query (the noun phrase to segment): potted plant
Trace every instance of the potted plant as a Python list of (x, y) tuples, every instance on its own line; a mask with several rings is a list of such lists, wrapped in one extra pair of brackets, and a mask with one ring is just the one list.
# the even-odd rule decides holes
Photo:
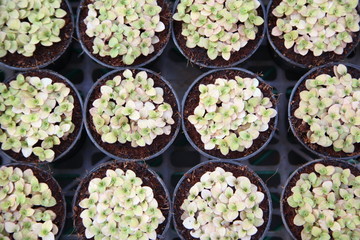
[(340, 160), (317, 160), (306, 164), (299, 168), (290, 176), (283, 190), (281, 198), (281, 211), (284, 224), (291, 235), (295, 239), (360, 239), (360, 224), (359, 219), (360, 208), (359, 204), (360, 200), (360, 169), (351, 164)]
[(84, 177), (76, 191), (73, 208), (74, 212), (74, 224), (77, 230), (79, 238), (84, 239), (102, 239), (106, 237), (111, 238), (119, 237), (122, 239), (163, 239), (165, 234), (169, 227), (171, 215), (171, 206), (169, 194), (163, 182), (158, 175), (144, 164), (140, 164), (133, 162), (125, 162), (113, 161), (101, 165), (93, 170)]
[(90, 138), (95, 145), (103, 152), (113, 158), (119, 160), (147, 160), (155, 157), (161, 154), (171, 145), (179, 131), (181, 118), (178, 100), (174, 91), (164, 78), (148, 69), (137, 69), (115, 70), (101, 77), (92, 87), (86, 99), (84, 113), (85, 127)]
[(99, 0), (83, 0), (80, 4), (77, 17), (77, 32), (79, 40), (84, 51), (94, 60), (98, 63), (111, 68), (134, 66), (142, 66), (152, 61), (160, 55), (169, 41), (170, 37), (171, 13), (168, 4), (163, 0), (139, 1), (141, 2), (125, 0), (118, 1), (116, 0), (105, 1)]
[(261, 179), (248, 167), (232, 161), (207, 161), (196, 166), (189, 170), (179, 181), (174, 192), (173, 204), (174, 210), (174, 225), (181, 239), (185, 240), (196, 239), (225, 239), (226, 236), (230, 239), (263, 239), (270, 225), (272, 208), (270, 193)]
[(275, 52), (287, 65), (291, 65), (301, 69), (306, 69), (332, 62), (340, 61), (350, 54), (355, 48), (360, 40), (359, 27), (359, 23), (360, 17), (357, 9), (358, 1), (318, 1), (309, 3), (303, 0), (299, 1), (283, 0), (274, 0), (270, 2), (268, 9), (268, 31), (267, 36), (270, 43)]
[(18, 74), (16, 77), (9, 78), (5, 83), (0, 83), (0, 138), (1, 148), (7, 157), (17, 161), (37, 163), (42, 162), (52, 162), (61, 158), (67, 154), (74, 146), (80, 137), (82, 130), (82, 101), (76, 89), (70, 81), (55, 72), (47, 70), (34, 70)]
[(51, 240), (58, 239), (62, 231), (65, 221), (66, 213), (65, 200), (60, 187), (54, 178), (49, 173), (31, 165), (25, 164), (8, 164), (0, 167), (0, 221), (1, 230), (0, 233), (0, 238), (6, 240), (15, 239), (13, 240), (34, 239), (46, 239)]
[(178, 0), (175, 4), (173, 19), (173, 39), (179, 50), (188, 60), (200, 66), (212, 68), (233, 66), (239, 64), (249, 58), (257, 49), (264, 38), (266, 27), (264, 24), (265, 9), (263, 3), (258, 0), (250, 0), (246, 1), (234, 0), (218, 0), (214, 1), (190, 0)]
[(300, 79), (294, 88), (290, 97), (288, 109), (290, 127), (297, 138), (308, 150), (324, 158), (339, 158), (346, 159), (355, 158), (360, 155), (360, 113), (359, 109), (360, 99), (360, 70), (357, 65), (333, 63), (312, 69)]
[(74, 26), (71, 9), (68, 4), (67, 0), (46, 0), (37, 2), (21, 1), (16, 2), (9, 0), (5, 0), (0, 3), (0, 64), (16, 70), (25, 70), (44, 67), (58, 59), (65, 51), (71, 42)]
[(185, 135), (193, 147), (208, 158), (243, 160), (255, 155), (267, 145), (274, 133), (277, 123), (277, 102), (272, 92), (272, 88), (259, 77), (253, 73), (244, 69), (236, 68), (227, 68), (229, 69), (213, 70), (208, 72), (198, 77), (188, 89), (183, 99), (182, 109), (183, 123), (183, 127)]

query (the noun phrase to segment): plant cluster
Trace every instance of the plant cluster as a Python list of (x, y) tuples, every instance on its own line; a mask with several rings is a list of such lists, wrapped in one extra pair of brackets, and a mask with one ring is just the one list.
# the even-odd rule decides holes
[(171, 132), (171, 125), (175, 123), (172, 118), (173, 112), (171, 105), (165, 102), (163, 98), (164, 90), (160, 87), (154, 87), (154, 80), (148, 76), (145, 71), (140, 71), (134, 76), (130, 70), (123, 71), (123, 78), (119, 75), (110, 80), (106, 81), (106, 84), (100, 87), (101, 96), (92, 103), (93, 107), (89, 111), (92, 117), (92, 120), (97, 132), (101, 135), (101, 141), (112, 144), (118, 142), (122, 143), (131, 142), (132, 147), (151, 145), (156, 137), (164, 134), (169, 135)]
[(26, 239), (33, 240), (41, 239), (48, 240), (54, 240), (55, 236), (58, 232), (58, 228), (54, 222), (56, 215), (53, 211), (47, 209), (56, 205), (56, 200), (52, 195), (51, 191), (46, 183), (40, 183), (39, 181), (31, 169), (27, 169), (24, 171), (17, 167), (11, 167), (1, 166), (0, 171), (0, 238), (4, 240), (8, 240), (12, 239), (17, 240), (22, 240)]
[(236, 240), (240, 239), (244, 240), (249, 239), (259, 230), (256, 228), (264, 224), (263, 216), (263, 212), (259, 205), (264, 199), (264, 193), (257, 190), (257, 186), (251, 183), (247, 177), (241, 176), (236, 178), (231, 172), (226, 172), (222, 167), (218, 167), (212, 172), (207, 172), (201, 176), (200, 182), (191, 187), (187, 199), (182, 203), (181, 208), (184, 212), (181, 217), (183, 221), (183, 226), (190, 231), (191, 236), (195, 238), (206, 239), (232, 239)]
[(85, 232), (86, 238), (103, 239), (123, 239), (134, 240), (139, 239), (144, 240), (153, 239), (157, 239), (157, 235), (156, 230), (160, 224), (166, 220), (158, 206), (158, 202), (154, 197), (153, 189), (147, 186), (142, 186), (143, 182), (132, 170), (126, 170), (126, 172), (120, 169), (114, 170), (107, 170), (105, 178), (93, 178), (88, 185), (89, 197), (84, 199), (79, 203), (80, 207), (84, 209), (81, 213), (82, 223), (86, 229)]
[(340, 64), (334, 67), (334, 72), (335, 76), (331, 76), (327, 74), (321, 74), (312, 79), (307, 79), (305, 83), (306, 90), (300, 92), (300, 100), (299, 107), (295, 110), (294, 114), (296, 118), (301, 119), (309, 125), (310, 129), (307, 133), (310, 143), (317, 144), (324, 147), (328, 147), (332, 146), (335, 151), (342, 151), (346, 153), (352, 153), (355, 149), (354, 143), (360, 143), (360, 79), (353, 78), (347, 71), (347, 66)]
[(39, 45), (46, 46), (50, 46), (57, 42), (61, 42), (60, 31), (65, 25), (65, 20), (63, 19), (67, 12), (60, 8), (62, 0), (2, 0), (0, 3), (0, 58), (3, 57), (8, 53), (17, 53), (26, 57), (31, 57)]
[(357, 11), (358, 0), (353, 0), (345, 1), (341, 0), (331, 1), (325, 1), (301, 0), (297, 1), (291, 0), (283, 0), (271, 13), (277, 17), (276, 25), (272, 30), (271, 34), (285, 40), (284, 44), (287, 49), (294, 47), (294, 52), (305, 56), (309, 51), (315, 56), (319, 56), (326, 52), (333, 52), (340, 55), (342, 54), (347, 44), (352, 42), (352, 32), (359, 32), (359, 25), (360, 17)]
[(25, 77), (20, 73), (15, 80), (10, 81), (9, 85), (0, 82), (0, 141), (2, 150), (11, 150), (17, 153), (21, 152), (25, 159), (34, 153), (41, 161), (46, 161), (51, 162), (54, 158), (55, 153), (52, 149), (55, 145), (61, 144), (60, 139), (66, 140), (67, 136), (74, 131), (75, 126), (72, 121), (72, 116), (74, 105), (74, 98), (70, 93), (70, 89), (63, 83), (53, 82), (49, 77), (41, 78), (34, 76), (29, 76)]
[(110, 56), (112, 59), (122, 55), (122, 61), (127, 65), (132, 64), (140, 55), (147, 56), (154, 52), (154, 44), (158, 43), (159, 39), (155, 34), (165, 30), (165, 25), (160, 19), (160, 13), (162, 9), (158, 4), (156, 0), (137, 1), (125, 0), (96, 0), (87, 5), (88, 11), (87, 17), (83, 20), (86, 26), (86, 34), (93, 39), (93, 54), (99, 54), (101, 57)]
[(219, 149), (223, 155), (227, 155), (231, 151), (238, 151), (242, 152), (251, 147), (254, 140), (258, 138), (260, 133), (266, 131), (269, 127), (268, 122), (277, 115), (277, 111), (272, 108), (272, 103), (268, 97), (264, 97), (262, 91), (258, 88), (259, 82), (256, 78), (242, 78), (236, 75), (234, 79), (229, 79), (217, 78), (214, 84), (200, 84), (199, 87), (200, 94), (199, 99), (199, 104), (194, 111), (194, 115), (190, 115), (188, 119), (195, 127), (197, 132), (201, 135), (201, 140), (204, 144), (205, 150)]
[(318, 239), (331, 240), (329, 239), (342, 240), (360, 239), (360, 176), (355, 177), (349, 169), (343, 169), (339, 167), (330, 166), (325, 166), (322, 164), (314, 164), (315, 171), (310, 173), (302, 173), (295, 186), (291, 189), (292, 195), (287, 198), (288, 205), (295, 209), (296, 215), (293, 222), (296, 226), (303, 226), (301, 233), (302, 240)]
[(264, 19), (258, 15), (257, 9), (261, 6), (259, 0), (210, 0), (206, 1), (202, 0), (181, 0), (177, 7), (177, 11), (173, 17), (176, 21), (182, 21), (182, 30), (181, 34), (186, 38), (186, 47), (191, 48), (199, 47), (207, 49), (207, 56), (213, 60), (219, 56), (228, 61), (233, 52), (238, 51), (246, 45), (250, 40), (254, 40), (258, 31), (258, 27), (264, 23)]

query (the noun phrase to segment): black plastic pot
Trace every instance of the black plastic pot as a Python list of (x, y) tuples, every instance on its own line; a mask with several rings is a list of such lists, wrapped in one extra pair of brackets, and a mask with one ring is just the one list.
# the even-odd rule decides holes
[[(79, 239), (87, 239), (84, 235), (85, 228), (82, 224), (82, 221), (80, 217), (81, 210), (78, 206), (81, 200), (89, 196), (87, 188), (91, 180), (95, 177), (105, 177), (106, 170), (113, 169), (132, 170), (136, 173), (137, 177), (141, 178), (143, 181), (143, 186), (149, 186), (148, 184), (158, 185), (156, 186), (156, 190), (162, 192), (162, 195), (157, 195), (154, 188), (150, 186), (154, 190), (154, 198), (159, 202), (159, 207), (162, 211), (165, 218), (165, 221), (157, 228), (161, 227), (164, 229), (159, 233), (157, 235), (157, 239), (164, 239), (167, 232), (170, 226), (170, 224), (172, 209), (170, 194), (163, 181), (156, 172), (151, 169), (145, 164), (141, 164), (134, 162), (127, 162), (112, 161), (100, 164), (85, 175), (78, 186), (74, 195), (73, 204), (73, 222), (78, 234), (77, 235)], [(153, 179), (145, 179), (146, 175), (138, 174), (141, 172), (151, 175)], [(160, 200), (167, 202), (167, 206), (161, 205), (159, 201)], [(163, 211), (168, 211), (165, 215)], [(97, 174), (102, 176), (95, 175)]]
[[(194, 81), (189, 87), (184, 96), (182, 100), (182, 125), (185, 136), (192, 146), (194, 148), (200, 153), (204, 156), (210, 159), (225, 160), (246, 160), (254, 156), (262, 151), (270, 142), (275, 133), (275, 131), (278, 121), (278, 114), (275, 116), (273, 126), (268, 126), (270, 128), (272, 127), (271, 132), (267, 140), (263, 144), (262, 146), (250, 154), (235, 158), (227, 157), (224, 155), (221, 157), (215, 156), (210, 153), (209, 154), (209, 150), (202, 149), (197, 145), (195, 143), (189, 134), (186, 124), (187, 119), (185, 119), (185, 106), (189, 98), (188, 97), (189, 93), (206, 77), (213, 74), (213, 73), (217, 73), (223, 71), (239, 71), (242, 75), (246, 75), (257, 79), (261, 83), (268, 84), (257, 75), (252, 72), (242, 68), (222, 68), (224, 69), (211, 70), (201, 75), (196, 79)], [(273, 95), (270, 97), (273, 101), (275, 110), (278, 111), (277, 101)], [(223, 74), (222, 78), (227, 78), (227, 76)]]
[[(310, 77), (319, 75), (323, 73), (326, 73), (330, 75), (334, 75), (333, 72), (333, 66), (335, 65), (342, 64), (353, 70), (357, 72), (357, 78), (360, 78), (360, 67), (349, 63), (330, 63), (325, 65), (314, 68), (301, 77), (294, 87), (290, 96), (288, 107), (288, 119), (290, 127), (294, 135), (297, 139), (307, 150), (320, 157), (326, 159), (342, 159), (346, 160), (360, 157), (360, 143), (356, 144), (355, 145), (358, 152), (357, 154), (350, 155), (343, 152), (342, 156), (335, 156), (327, 154), (323, 151), (328, 148), (321, 147), (322, 152), (317, 151), (304, 142), (302, 138), (301, 138), (296, 130), (298, 126), (294, 126), (293, 120), (297, 118), (292, 114), (296, 110), (294, 106), (294, 99), (295, 95), (297, 95), (300, 90), (298, 91), (299, 87)], [(328, 147), (332, 149), (332, 146)]]
[[(108, 68), (117, 69), (132, 67), (142, 67), (152, 62), (160, 56), (169, 42), (170, 38), (172, 24), (172, 20), (171, 16), (167, 19), (165, 17), (161, 20), (167, 20), (168, 28), (163, 31), (168, 31), (166, 35), (167, 41), (166, 39), (166, 43), (156, 52), (153, 52), (151, 57), (144, 61), (142, 61), (138, 63), (136, 63), (136, 59), (133, 64), (129, 65), (127, 65), (121, 62), (122, 63), (117, 65), (115, 64), (105, 63), (105, 62), (97, 58), (87, 47), (84, 42), (84, 41), (80, 27), (81, 15), (85, 10), (86, 12), (87, 6), (84, 4), (88, 4), (92, 1), (86, 0), (81, 0), (80, 4), (78, 8), (76, 19), (76, 32), (78, 39), (83, 50), (89, 57), (97, 63)], [(164, 4), (167, 4), (167, 1), (163, 0), (160, 1)], [(141, 55), (137, 58), (146, 57), (142, 55)], [(115, 58), (122, 58), (122, 56), (118, 56)], [(169, 12), (171, 11), (168, 8)], [(164, 22), (165, 26), (167, 25)], [(168, 14), (171, 15), (171, 13)]]
[[(300, 240), (301, 238), (299, 234), (304, 227), (300, 227), (293, 225), (292, 221), (296, 214), (295, 209), (290, 207), (287, 202), (287, 196), (290, 196), (291, 192), (291, 188), (296, 185), (297, 180), (299, 180), (301, 173), (306, 173), (315, 172), (314, 168), (315, 164), (319, 163), (328, 166), (333, 166), (340, 167), (344, 169), (349, 168), (355, 176), (360, 176), (360, 169), (354, 165), (348, 162), (340, 160), (327, 160), (322, 159), (318, 160), (315, 160), (307, 163), (295, 170), (290, 176), (287, 180), (283, 188), (280, 201), (280, 208), (282, 220), (284, 224), (286, 229), (290, 235), (293, 239)], [(294, 228), (297, 230), (298, 234), (294, 233), (290, 228)]]
[[(322, 55), (317, 57), (313, 57), (313, 61), (308, 62), (304, 63), (300, 63), (288, 57), (289, 53), (294, 54), (298, 54), (293, 51), (293, 47), (287, 50), (287, 52), (283, 52), (277, 48), (273, 41), (273, 38), (279, 38), (271, 35), (272, 28), (270, 26), (270, 19), (274, 17), (271, 12), (274, 7), (274, 0), (270, 0), (270, 1), (267, 7), (267, 12), (266, 16), (267, 16), (265, 24), (267, 25), (267, 39), (271, 46), (271, 50), (273, 54), (275, 62), (280, 66), (287, 70), (292, 71), (296, 71), (301, 73), (307, 70), (320, 65), (325, 64), (336, 61), (340, 61), (344, 60), (347, 56), (353, 52), (360, 41), (360, 34), (358, 31), (356, 34), (356, 38), (353, 38), (354, 43), (349, 49), (349, 43), (344, 50), (344, 53), (340, 55), (329, 53), (332, 55), (326, 54), (326, 56)], [(319, 59), (323, 58), (324, 60), (320, 62)], [(309, 50), (308, 54), (312, 54)]]
[[(195, 166), (186, 172), (178, 182), (174, 191), (173, 200), (173, 206), (174, 214), (173, 223), (176, 231), (179, 236), (181, 240), (191, 240), (195, 239), (184, 236), (184, 234), (191, 231), (184, 229), (181, 223), (181, 217), (183, 210), (180, 209), (182, 202), (180, 198), (183, 198), (178, 196), (179, 191), (183, 188), (188, 192), (193, 185), (190, 179), (193, 178), (200, 179), (203, 173), (214, 170), (218, 167), (222, 167), (226, 171), (231, 172), (238, 168), (242, 174), (238, 175), (233, 174), (235, 177), (244, 176), (250, 176), (257, 180), (256, 182), (250, 181), (254, 184), (266, 195), (263, 201), (260, 206), (264, 212), (264, 218), (268, 218), (267, 219), (262, 226), (258, 227), (259, 230), (264, 224), (265, 228), (261, 231), (263, 232), (258, 231), (251, 239), (258, 240), (264, 239), (264, 238), (270, 227), (272, 215), (272, 202), (270, 193), (267, 187), (260, 177), (249, 167), (234, 161), (225, 161), (211, 160), (199, 164)], [(263, 209), (264, 205), (267, 206), (267, 209)], [(233, 170), (226, 170), (231, 169)], [(196, 173), (194, 172), (199, 171)]]
[(58, 232), (55, 236), (55, 240), (60, 239), (60, 237), (64, 227), (66, 218), (66, 202), (61, 188), (57, 181), (56, 181), (50, 173), (46, 171), (34, 166), (30, 164), (22, 163), (13, 163), (9, 164), (6, 164), (2, 166), (11, 167), (17, 167), (24, 171), (27, 169), (31, 169), (39, 181), (40, 183), (44, 183), (48, 184), (53, 196), (56, 199), (57, 203), (55, 206), (45, 209), (50, 209), (54, 211), (56, 214), (56, 212), (60, 212), (63, 214), (60, 216), (56, 216), (54, 223), (56, 223), (58, 228)]
[[(221, 65), (213, 63), (211, 64), (206, 64), (199, 60), (192, 57), (185, 53), (184, 49), (180, 46), (178, 41), (176, 37), (176, 34), (174, 26), (175, 20), (173, 20), (172, 25), (172, 38), (176, 46), (183, 56), (191, 62), (201, 67), (209, 68), (213, 68), (213, 69), (217, 68), (232, 67), (238, 65), (242, 63), (251, 57), (258, 49), (262, 43), (265, 37), (265, 32), (267, 32), (267, 26), (266, 21), (267, 17), (265, 8), (264, 4), (262, 0), (259, 0), (260, 4), (260, 7), (263, 13), (263, 15), (261, 16), (264, 20), (262, 31), (257, 33), (257, 38), (259, 38), (258, 42), (255, 45), (247, 56), (239, 60), (232, 63), (221, 64)], [(173, 14), (175, 14), (177, 10), (177, 6), (181, 0), (176, 0), (176, 1), (173, 8)], [(242, 48), (238, 51), (241, 52), (247, 45)], [(199, 48), (201, 47), (195, 47), (197, 48), (192, 48), (194, 49)], [(249, 40), (252, 41), (256, 41), (256, 39), (254, 40)], [(215, 60), (211, 60), (212, 62), (216, 60), (215, 58)]]
[[(83, 104), (82, 99), (79, 93), (74, 85), (68, 79), (61, 75), (56, 72), (49, 70), (44, 69), (40, 70), (32, 70), (16, 74), (15, 76), (7, 79), (5, 82), (6, 84), (15, 79), (18, 74), (22, 74), (28, 76), (32, 74), (36, 75), (37, 74), (46, 74), (50, 79), (52, 75), (53, 76), (65, 83), (73, 92), (73, 94), (78, 100), (80, 111), (83, 111)], [(73, 112), (73, 117), (75, 113), (77, 117), (81, 117), (80, 121), (78, 121), (78, 125), (75, 125), (76, 128), (72, 134), (78, 129), (74, 138), (74, 139), (67, 149), (60, 154), (55, 156), (54, 160), (50, 164), (72, 154), (74, 149), (79, 145), (79, 141), (81, 137), (83, 130), (83, 123), (82, 114), (80, 113)], [(24, 157), (20, 160), (14, 157), (9, 155), (7, 151), (4, 151), (0, 149), (6, 157), (16, 162), (26, 162)], [(35, 164), (45, 164), (50, 162), (30, 161), (26, 163)], [(20, 152), (19, 154), (22, 156)], [(31, 156), (34, 154), (30, 155)]]
[[(62, 0), (65, 4), (66, 9), (65, 9), (70, 16), (70, 24), (67, 25), (62, 29), (59, 31), (65, 30), (65, 28), (70, 26), (69, 33), (70, 33), (68, 38), (62, 50), (55, 56), (50, 60), (42, 64), (36, 64), (32, 66), (26, 67), (19, 67), (8, 64), (3, 62), (1, 57), (0, 60), (0, 68), (1, 66), (17, 71), (21, 71), (32, 70), (36, 69), (43, 68), (51, 64), (52, 66), (59, 59), (60, 62), (62, 60), (61, 56), (67, 57), (64, 54), (68, 48), (72, 40), (75, 26), (74, 25), (74, 21), (72, 9), (68, 1), (69, 0)], [(33, 57), (26, 57), (21, 55), (19, 57), (28, 59), (35, 58)], [(56, 43), (53, 45), (46, 48), (53, 48)]]
[[(127, 69), (118, 70), (114, 70), (104, 75), (99, 79), (95, 83), (89, 91), (86, 98), (84, 106), (83, 116), (85, 128), (90, 139), (97, 148), (105, 154), (114, 159), (124, 161), (142, 161), (151, 159), (156, 157), (160, 155), (166, 151), (171, 145), (174, 141), (180, 129), (181, 122), (180, 105), (178, 98), (174, 90), (167, 80), (158, 74), (148, 69), (142, 68), (126, 68), (136, 72), (145, 71), (150, 74), (156, 77), (168, 87), (175, 98), (175, 102), (177, 106), (174, 110), (173, 118), (176, 123), (171, 127), (176, 129), (175, 130), (171, 138), (165, 146), (161, 149), (155, 153), (143, 158), (131, 158), (124, 156), (119, 156), (105, 149), (99, 143), (94, 137), (94, 135), (100, 136), (97, 132), (93, 130), (88, 121), (90, 118), (89, 110), (93, 93), (96, 88), (102, 85), (104, 81), (121, 74), (121, 73)], [(117, 142), (113, 144), (118, 144), (118, 148), (123, 145)], [(156, 137), (154, 141), (152, 144), (156, 144)], [(138, 149), (133, 148), (134, 152)], [(143, 147), (146, 148), (147, 146)]]

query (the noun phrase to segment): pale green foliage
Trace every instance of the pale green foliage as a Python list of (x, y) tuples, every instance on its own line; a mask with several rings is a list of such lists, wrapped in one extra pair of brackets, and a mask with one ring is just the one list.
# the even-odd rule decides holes
[(162, 9), (158, 5), (156, 0), (139, 0), (135, 1), (127, 0), (96, 0), (88, 5), (88, 13), (84, 21), (86, 25), (86, 34), (90, 37), (94, 37), (93, 46), (93, 53), (98, 54), (102, 57), (107, 56), (114, 58), (121, 56), (124, 64), (129, 65), (133, 64), (136, 59), (141, 56), (147, 56), (154, 52), (154, 44), (158, 43), (159, 39), (155, 34), (164, 31), (165, 27), (164, 23), (160, 21), (160, 13)]
[(111, 80), (107, 81), (106, 84), (100, 87), (101, 96), (92, 103), (93, 107), (89, 110), (92, 116), (92, 120), (97, 132), (101, 135), (102, 141), (111, 144), (117, 142), (123, 143), (130, 142), (132, 147), (151, 145), (156, 137), (164, 134), (169, 135), (171, 132), (171, 125), (175, 123), (172, 118), (173, 112), (171, 105), (165, 102), (163, 98), (164, 90), (160, 87), (154, 87), (154, 80), (148, 76), (145, 71), (141, 71), (134, 76), (131, 70), (125, 70), (123, 73), (123, 79), (120, 75)]
[(263, 215), (263, 211), (260, 207), (260, 204), (264, 199), (265, 194), (259, 191), (256, 185), (252, 184), (248, 178), (243, 176), (235, 177), (232, 172), (226, 172), (222, 167), (218, 167), (212, 172), (207, 172), (201, 176), (200, 182), (198, 182), (190, 188), (189, 194), (180, 207), (184, 212), (181, 217), (185, 228), (191, 230), (190, 233), (194, 238), (207, 239), (228, 239), (236, 240), (240, 239), (244, 240), (249, 239), (259, 230), (256, 228), (264, 224)]
[(107, 170), (105, 178), (93, 178), (88, 185), (89, 197), (80, 201), (79, 206), (84, 209), (81, 213), (82, 222), (85, 228), (85, 234), (86, 238), (103, 239), (121, 239), (134, 240), (138, 239), (142, 240), (155, 239), (157, 238), (156, 230), (160, 224), (166, 221), (159, 207), (157, 201), (154, 197), (153, 189), (147, 186), (143, 186), (142, 180), (131, 170), (124, 171), (119, 168), (114, 170)]
[(353, 78), (348, 72), (345, 65), (334, 66), (334, 72), (335, 76), (331, 76), (327, 74), (321, 74), (312, 79), (307, 79), (305, 83), (307, 90), (300, 92), (300, 101), (299, 106), (294, 113), (295, 117), (301, 119), (309, 125), (310, 129), (307, 134), (311, 144), (317, 144), (324, 147), (328, 147), (332, 146), (335, 151), (342, 151), (346, 153), (351, 153), (355, 151), (354, 143), (360, 143), (360, 79)]
[(310, 51), (315, 56), (319, 56), (326, 52), (332, 52), (341, 55), (348, 44), (352, 42), (352, 32), (359, 32), (359, 25), (360, 17), (357, 11), (358, 0), (349, 0), (345, 1), (341, 0), (332, 1), (320, 0), (283, 0), (272, 12), (277, 18), (276, 26), (272, 29), (271, 34), (285, 40), (284, 44), (287, 49), (294, 47), (294, 51), (299, 54), (305, 55)]
[(177, 7), (177, 11), (173, 17), (176, 21), (182, 21), (182, 34), (186, 40), (186, 46), (189, 48), (201, 47), (206, 49), (208, 57), (213, 60), (219, 56), (228, 61), (231, 54), (243, 48), (249, 41), (254, 40), (258, 31), (258, 27), (264, 23), (263, 17), (258, 16), (257, 10), (260, 6), (259, 0), (211, 0), (207, 1), (201, 0), (181, 0)]
[(40, 183), (39, 181), (30, 168), (23, 171), (19, 168), (2, 166), (0, 170), (0, 239), (7, 240), (13, 239), (16, 240), (25, 240), (23, 239), (34, 240), (40, 239), (47, 240), (55, 240), (54, 236), (58, 233), (58, 228), (53, 222), (57, 215), (51, 210), (47, 209), (56, 205), (56, 200), (52, 195), (51, 191), (46, 183)]
[(314, 239), (328, 240), (332, 239), (339, 240), (347, 240), (360, 239), (360, 176), (355, 177), (349, 169), (344, 169), (330, 165), (326, 166), (318, 163), (314, 165), (314, 172), (301, 174), (299, 179), (291, 190), (292, 194), (286, 199), (291, 208), (295, 208), (296, 215), (293, 221), (296, 226), (304, 226), (301, 235), (302, 240), (310, 240)]
[(190, 115), (188, 119), (195, 127), (199, 134), (206, 150), (219, 149), (223, 155), (227, 155), (231, 151), (238, 151), (242, 152), (251, 147), (253, 143), (253, 140), (257, 139), (261, 132), (266, 131), (269, 127), (268, 122), (277, 115), (277, 111), (272, 108), (272, 103), (268, 97), (264, 97), (262, 91), (258, 88), (259, 82), (256, 78), (242, 78), (236, 75), (235, 79), (228, 80), (221, 78), (216, 79), (214, 84), (199, 84), (200, 97), (199, 105), (194, 109), (194, 115)]
[(25, 77), (20, 73), (15, 80), (10, 81), (9, 85), (0, 82), (0, 141), (2, 150), (11, 150), (17, 153), (21, 152), (25, 158), (29, 157), (32, 153), (36, 155), (40, 161), (46, 161), (51, 162), (54, 158), (55, 153), (52, 149), (54, 145), (60, 145), (60, 139), (66, 139), (68, 135), (74, 131), (75, 126), (72, 122), (72, 116), (74, 105), (74, 98), (70, 93), (70, 89), (63, 83), (54, 82), (49, 78), (41, 78), (34, 76), (29, 76)]
[(26, 57), (31, 57), (36, 50), (40, 45), (45, 46), (50, 46), (57, 42), (61, 41), (60, 36), (60, 31), (65, 25), (65, 20), (63, 19), (67, 12), (60, 8), (61, 0), (2, 0), (0, 3), (0, 58), (3, 57), (8, 53), (17, 53)]

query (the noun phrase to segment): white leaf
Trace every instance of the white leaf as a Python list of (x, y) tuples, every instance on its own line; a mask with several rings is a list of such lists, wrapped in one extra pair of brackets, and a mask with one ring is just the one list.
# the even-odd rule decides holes
[(32, 153), (32, 148), (29, 148), (23, 147), (21, 150), (22, 153), (25, 158), (29, 157)]

